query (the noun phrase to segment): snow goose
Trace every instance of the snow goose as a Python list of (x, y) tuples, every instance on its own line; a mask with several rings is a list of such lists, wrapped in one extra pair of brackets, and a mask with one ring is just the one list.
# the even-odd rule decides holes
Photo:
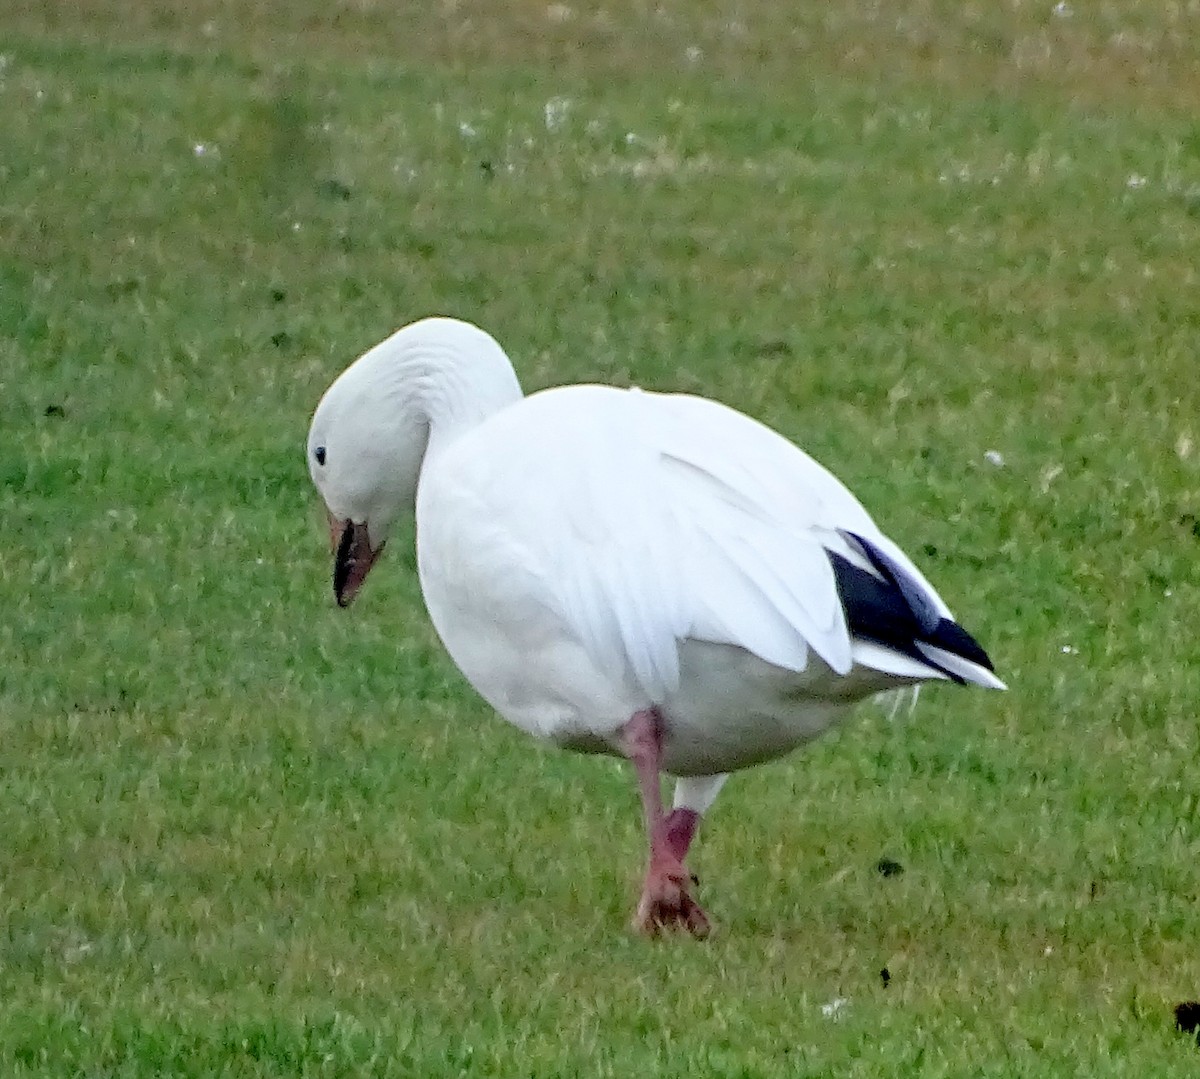
[[(648, 933), (675, 926), (705, 936), (710, 921), (693, 897), (685, 858), (697, 827), (730, 772), (778, 757), (827, 730), (856, 702), (879, 692), (937, 679), (1003, 689), (984, 650), (956, 621), (931, 585), (837, 479), (783, 437), (749, 417), (711, 400), (594, 385), (566, 386), (524, 396), (506, 353), (489, 334), (463, 321), (431, 317), (403, 328), (353, 362), (329, 387), (313, 415), (307, 449), (309, 468), (329, 515), (337, 603), (349, 606), (402, 514), (415, 512), (418, 573), (429, 615), (449, 654), (478, 693), (503, 717), (528, 733), (566, 748), (624, 756), (634, 765), (640, 789), (650, 856), (634, 925)], [(672, 811), (663, 808), (659, 776), (666, 771), (677, 778)]]

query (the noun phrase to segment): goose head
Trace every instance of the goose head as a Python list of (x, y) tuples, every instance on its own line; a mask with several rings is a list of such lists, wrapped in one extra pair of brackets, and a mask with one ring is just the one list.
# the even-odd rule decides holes
[(327, 510), (334, 563), (333, 580), (336, 601), (345, 608), (353, 600), (398, 520), (412, 513), (422, 467), (431, 453), (444, 447), (458, 435), (523, 395), (508, 357), (491, 336), (469, 323), (447, 318), (429, 318), (406, 326), (358, 358), (327, 389), (313, 415), (306, 448), (310, 474)]

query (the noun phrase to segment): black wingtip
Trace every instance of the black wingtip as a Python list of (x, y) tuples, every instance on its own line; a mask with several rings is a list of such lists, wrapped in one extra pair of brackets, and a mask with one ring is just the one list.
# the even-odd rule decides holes
[(893, 585), (903, 597), (916, 621), (925, 633), (936, 632), (942, 617), (924, 588), (912, 578), (909, 572), (878, 546), (859, 534), (846, 530), (838, 530), (842, 536), (857, 545), (878, 573)]
[(994, 672), (992, 661), (982, 647), (962, 626), (939, 613), (924, 589), (905, 571), (876, 546), (856, 534), (844, 532), (844, 536), (859, 547), (879, 576), (855, 565), (839, 553), (827, 551), (834, 573), (836, 584), (851, 634), (862, 639), (873, 641), (938, 669), (955, 683), (966, 684), (968, 680), (958, 673), (939, 664), (922, 650), (917, 644), (932, 646)]
[(960, 625), (949, 619), (941, 618), (933, 634), (924, 639), (929, 643), (961, 657), (994, 673), (995, 669), (989, 656), (975, 638)]

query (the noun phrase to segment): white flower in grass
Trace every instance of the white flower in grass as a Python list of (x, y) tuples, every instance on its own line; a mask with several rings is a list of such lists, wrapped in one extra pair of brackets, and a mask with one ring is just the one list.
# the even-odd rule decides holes
[(1139, 174), (1130, 174), (1126, 182), (1127, 188), (1133, 190), (1139, 189), (1147, 184), (1147, 178)]
[(996, 450), (992, 449), (985, 452), (984, 457), (987, 462), (997, 468), (1003, 468), (1005, 465), (1005, 460), (1002, 454)]
[(839, 1019), (849, 1002), (847, 998), (841, 997), (837, 997), (821, 1006), (821, 1012), (824, 1017), (835, 1020)]
[(1043, 494), (1048, 493), (1050, 486), (1063, 472), (1063, 465), (1055, 463), (1047, 466), (1043, 470), (1040, 477), (1040, 489)]
[(547, 131), (554, 131), (560, 128), (565, 122), (572, 104), (569, 98), (562, 97), (553, 97), (544, 104), (544, 121)]

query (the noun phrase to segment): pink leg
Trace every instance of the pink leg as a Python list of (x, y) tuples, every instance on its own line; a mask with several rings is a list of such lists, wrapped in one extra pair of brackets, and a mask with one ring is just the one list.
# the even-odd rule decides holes
[(675, 809), (665, 817), (665, 839), (672, 851), (681, 862), (685, 860), (699, 822), (699, 814), (692, 809), (681, 807)]
[(684, 865), (684, 859), (695, 831), (698, 815), (687, 809), (674, 810), (669, 816), (664, 816), (660, 788), (661, 724), (657, 712), (652, 709), (636, 713), (621, 731), (621, 747), (634, 766), (638, 778), (649, 845), (649, 857), (643, 891), (634, 922), (634, 927), (649, 935), (656, 935), (662, 927), (685, 928), (695, 937), (707, 936), (710, 926), (704, 911), (689, 895), (691, 878)]

